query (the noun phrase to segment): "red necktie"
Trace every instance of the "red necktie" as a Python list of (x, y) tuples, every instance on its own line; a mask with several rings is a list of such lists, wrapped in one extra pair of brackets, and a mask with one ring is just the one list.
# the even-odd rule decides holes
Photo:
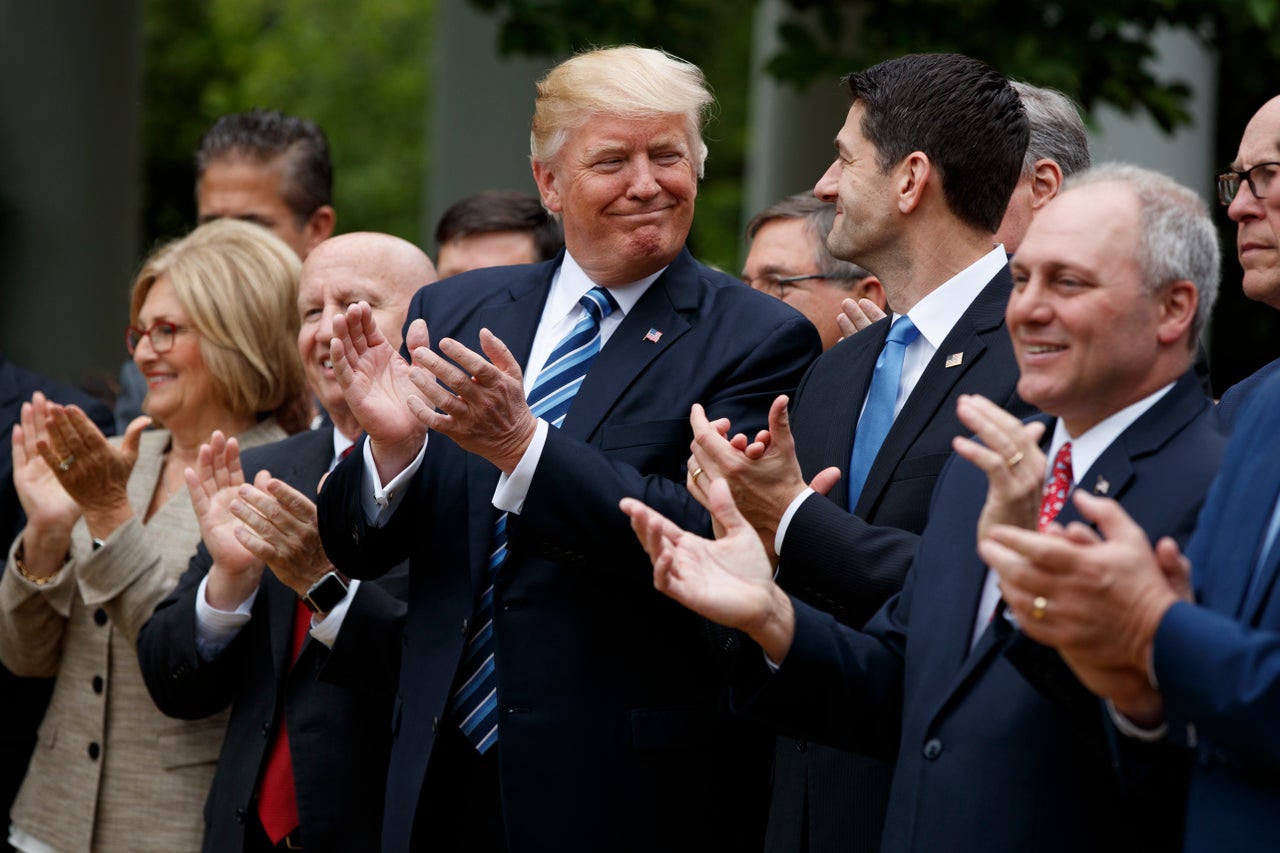
[(1073, 484), (1073, 475), (1071, 457), (1071, 442), (1062, 445), (1056, 454), (1050, 476), (1044, 487), (1038, 521), (1038, 529), (1042, 530), (1059, 515)]
[[(284, 709), (282, 708), (278, 727), (274, 733), (259, 791), (258, 816), (272, 844), (277, 844), (287, 835), (299, 826), (300, 821), (297, 806), (296, 791)], [(299, 598), (295, 614), (290, 667), (296, 660), (310, 628), (311, 612)]]

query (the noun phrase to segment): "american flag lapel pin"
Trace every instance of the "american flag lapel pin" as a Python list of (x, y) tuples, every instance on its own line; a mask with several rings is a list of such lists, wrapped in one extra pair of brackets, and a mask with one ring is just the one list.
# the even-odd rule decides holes
[(646, 334), (643, 339), (648, 342), (654, 343), (658, 343), (663, 333), (661, 331), (651, 328)]
[(1094, 489), (1095, 493), (1104, 496), (1108, 494), (1110, 483), (1101, 475), (1099, 475)]
[(958, 352), (950, 355), (946, 358), (944, 366), (946, 368), (951, 368), (959, 366), (962, 364), (964, 355), (963, 352)]

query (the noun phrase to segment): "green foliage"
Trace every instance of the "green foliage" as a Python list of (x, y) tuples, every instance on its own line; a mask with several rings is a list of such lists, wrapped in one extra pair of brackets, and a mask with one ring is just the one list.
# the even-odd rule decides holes
[(147, 198), (145, 229), (148, 241), (186, 231), (193, 221), (191, 154), (202, 131), (219, 115), (259, 106), (313, 118), (328, 134), (335, 168), (335, 199), (339, 231), (380, 230), (418, 241), (424, 176), (431, 6), (418, 0), (381, 0), (376, 4), (354, 4), (331, 0), (239, 0), (149, 0), (145, 5), (147, 59), (144, 85)]

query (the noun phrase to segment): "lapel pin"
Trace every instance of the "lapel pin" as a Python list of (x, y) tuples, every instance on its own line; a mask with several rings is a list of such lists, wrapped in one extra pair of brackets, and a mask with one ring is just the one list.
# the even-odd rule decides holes
[(661, 331), (651, 328), (644, 337), (643, 340), (652, 343), (658, 343), (663, 333)]
[(959, 366), (962, 364), (964, 355), (963, 352), (958, 352), (950, 355), (946, 358), (944, 366), (946, 368), (951, 368)]
[(1110, 484), (1102, 475), (1099, 475), (1095, 487), (1094, 493), (1106, 496), (1109, 490)]

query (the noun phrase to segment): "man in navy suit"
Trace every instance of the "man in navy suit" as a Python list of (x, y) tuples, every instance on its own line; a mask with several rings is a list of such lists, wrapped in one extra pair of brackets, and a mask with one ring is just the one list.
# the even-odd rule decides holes
[[(837, 156), (813, 193), (838, 211), (827, 244), (834, 255), (861, 265), (881, 280), (892, 315), (844, 340), (819, 358), (801, 382), (788, 418), (784, 400), (775, 404), (770, 427), (772, 442), (760, 460), (738, 451), (719, 430), (695, 417), (697, 442), (689, 469), (729, 479), (736, 500), (771, 552), (780, 555), (779, 581), (786, 591), (858, 628), (900, 587), (928, 516), (929, 499), (957, 432), (956, 402), (960, 394), (980, 394), (1020, 417), (1033, 411), (1016, 394), (1017, 368), (1003, 320), (1010, 289), (1006, 251), (995, 239), (1020, 176), (1030, 168), (1032, 186), (1048, 185), (1062, 173), (1056, 165), (1036, 182), (1040, 160), (1023, 161), (1031, 131), (1019, 95), (1003, 76), (979, 61), (956, 55), (919, 55), (898, 58), (844, 78), (852, 104), (835, 141)], [(778, 739), (767, 848), (772, 853), (871, 853), (878, 850), (889, 790), (890, 764), (790, 738)], [(880, 355), (894, 350), (889, 331), (909, 322), (917, 335), (904, 349), (897, 385), (875, 395), (871, 384)], [(886, 434), (869, 426), (864, 412), (893, 421)], [(694, 495), (704, 495), (696, 477), (689, 483)]]
[[(138, 643), (142, 672), (155, 702), (167, 715), (199, 719), (231, 707), (227, 734), (205, 810), (204, 850), (215, 853), (302, 848), (336, 853), (377, 849), (381, 826), (382, 787), (390, 746), (390, 717), (397, 675), (408, 580), (404, 569), (365, 585), (336, 575), (320, 546), (312, 500), (322, 479), (361, 435), (334, 377), (329, 355), (333, 316), (362, 301), (388, 329), (399, 329), (414, 291), (436, 278), (431, 262), (415, 245), (389, 235), (357, 233), (335, 237), (315, 247), (302, 266), (299, 300), (299, 349), (312, 391), (324, 406), (332, 424), (244, 453), (218, 434), (201, 455), (201, 470), (190, 484), (204, 540), (179, 584), (140, 631)], [(293, 806), (283, 805), (292, 778)]]
[(768, 734), (719, 710), (724, 635), (653, 591), (649, 563), (616, 506), (623, 495), (639, 494), (695, 528), (709, 530), (709, 518), (684, 488), (691, 405), (760, 429), (775, 393), (793, 387), (821, 346), (816, 330), (798, 312), (694, 260), (685, 247), (706, 148), (699, 129), (712, 97), (698, 68), (659, 51), (624, 47), (586, 52), (558, 65), (539, 82), (531, 142), (533, 171), (544, 204), (563, 221), (566, 251), (549, 263), (466, 272), (419, 292), (410, 308), (404, 359), (394, 352), (361, 306), (335, 320), (334, 368), (369, 439), (327, 479), (318, 504), (324, 547), (341, 571), (369, 578), (406, 557), (410, 560), (410, 599), (387, 794), (383, 850), (746, 851), (760, 846), (768, 772)]
[[(1280, 96), (1265, 103), (1252, 118), (1244, 131), (1235, 160), (1228, 171), (1218, 177), (1218, 195), (1230, 218), (1237, 223), (1237, 253), (1243, 271), (1242, 288), (1247, 297), (1275, 309), (1280, 309), (1280, 184), (1275, 180), (1280, 171)], [(1280, 358), (1264, 366), (1223, 393), (1219, 406), (1220, 415), (1229, 423), (1233, 423), (1245, 399), (1270, 376), (1280, 371)]]
[[(687, 532), (634, 501), (623, 505), (654, 560), (657, 586), (707, 617), (744, 631), (765, 650), (743, 648), (731, 698), (734, 705), (792, 731), (896, 762), (882, 847), (886, 851), (1044, 851), (1167, 849), (1176, 842), (1176, 800), (1163, 802), (1153, 789), (1113, 776), (1100, 706), (1090, 716), (1038, 690), (1003, 652), (1016, 636), (1002, 611), (994, 575), (976, 554), (980, 533), (998, 523), (1031, 529), (1073, 517), (1065, 496), (1072, 488), (1115, 496), (1151, 534), (1188, 535), (1225, 443), (1212, 407), (1191, 370), (1197, 336), (1217, 294), (1218, 256), (1215, 230), (1199, 198), (1166, 178), (1131, 167), (1101, 167), (1076, 177), (1034, 220), (1012, 264), (1014, 287), (1005, 318), (1021, 371), (1018, 394), (1050, 415), (1021, 422), (988, 400), (966, 394), (958, 400), (959, 418), (981, 441), (956, 437), (958, 456), (944, 470), (905, 586), (859, 633), (783, 591), (753, 528), (734, 508), (729, 489), (719, 480), (703, 481), (726, 535), (714, 544)], [(1017, 611), (1020, 622), (1048, 617), (1041, 606)]]

